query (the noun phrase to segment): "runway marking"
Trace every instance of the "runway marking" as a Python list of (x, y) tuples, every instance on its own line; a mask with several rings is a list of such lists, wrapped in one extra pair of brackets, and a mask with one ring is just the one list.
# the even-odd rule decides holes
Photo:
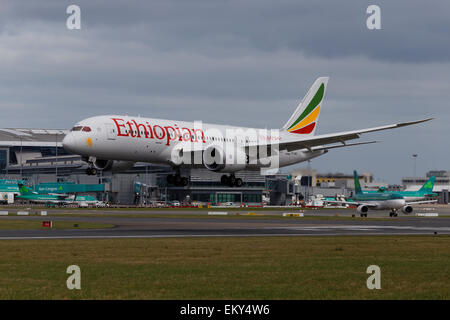
[(315, 233), (283, 234), (227, 234), (183, 235), (142, 235), (120, 236), (60, 236), (38, 237), (0, 237), (0, 240), (48, 240), (61, 239), (65, 240), (76, 239), (120, 239), (153, 238), (189, 238), (212, 237), (294, 237), (309, 236), (318, 237), (322, 236), (326, 237), (331, 236), (371, 236), (394, 235), (406, 236), (409, 235), (425, 235), (420, 233), (402, 233), (398, 234), (386, 233), (373, 233), (367, 232), (361, 233), (353, 232), (351, 233), (333, 233), (319, 234)]
[(362, 231), (364, 230), (371, 231), (379, 229), (407, 230), (416, 230), (421, 231), (425, 230), (440, 231), (450, 231), (450, 227), (425, 227), (403, 226), (370, 226), (345, 225), (341, 226), (297, 226), (275, 227), (268, 227), (264, 229), (280, 229), (302, 231), (302, 230), (311, 231), (321, 231), (329, 229), (334, 230), (351, 230)]

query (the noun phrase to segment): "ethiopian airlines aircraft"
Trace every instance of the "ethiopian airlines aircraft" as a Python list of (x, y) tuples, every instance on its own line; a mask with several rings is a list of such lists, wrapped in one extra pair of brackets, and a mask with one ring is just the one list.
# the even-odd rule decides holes
[(64, 138), (63, 145), (68, 152), (81, 155), (88, 164), (87, 174), (94, 175), (100, 170), (124, 171), (136, 162), (146, 162), (173, 166), (175, 174), (167, 177), (168, 183), (183, 186), (188, 184), (187, 178), (180, 175), (180, 167), (203, 167), (215, 172), (223, 172), (222, 183), (232, 186), (241, 186), (244, 181), (234, 176), (235, 172), (242, 170), (259, 170), (269, 173), (279, 168), (308, 160), (324, 154), (330, 149), (372, 143), (377, 141), (370, 141), (355, 143), (347, 143), (346, 141), (359, 138), (361, 134), (371, 132), (402, 127), (428, 121), (429, 119), (394, 124), (371, 128), (319, 135), (315, 134), (329, 77), (320, 77), (314, 83), (289, 119), (281, 129), (270, 130), (182, 121), (115, 115), (96, 116), (78, 122)]

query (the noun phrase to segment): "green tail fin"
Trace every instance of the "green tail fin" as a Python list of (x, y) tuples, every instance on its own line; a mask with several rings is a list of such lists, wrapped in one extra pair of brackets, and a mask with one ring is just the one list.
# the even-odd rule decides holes
[(355, 193), (357, 194), (361, 194), (362, 192), (362, 191), (358, 175), (356, 170), (354, 170), (354, 177)]
[(431, 193), (433, 189), (436, 177), (437, 176), (431, 176), (428, 180), (419, 190), (420, 191)]

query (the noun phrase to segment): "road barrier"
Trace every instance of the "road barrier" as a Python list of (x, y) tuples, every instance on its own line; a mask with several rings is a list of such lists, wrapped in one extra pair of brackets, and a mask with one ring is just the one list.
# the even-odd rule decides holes
[(23, 216), (28, 215), (29, 215), (29, 212), (27, 211), (19, 211), (18, 210), (17, 215), (25, 215)]
[(8, 211), (0, 211), (0, 216), (4, 215), (2, 216), (4, 216), (8, 215)]

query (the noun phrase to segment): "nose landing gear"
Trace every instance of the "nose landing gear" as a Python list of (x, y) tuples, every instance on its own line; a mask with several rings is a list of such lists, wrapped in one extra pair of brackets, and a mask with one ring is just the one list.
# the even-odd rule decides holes
[(94, 166), (93, 162), (88, 159), (83, 159), (83, 161), (86, 161), (88, 165), (88, 167), (85, 171), (86, 174), (89, 175), (97, 175), (98, 171)]
[(390, 213), (390, 217), (397, 217), (398, 215), (397, 210), (396, 209), (392, 209)]
[(90, 167), (86, 169), (85, 173), (88, 175), (97, 175), (97, 171), (98, 173), (97, 169), (94, 168), (94, 167)]

